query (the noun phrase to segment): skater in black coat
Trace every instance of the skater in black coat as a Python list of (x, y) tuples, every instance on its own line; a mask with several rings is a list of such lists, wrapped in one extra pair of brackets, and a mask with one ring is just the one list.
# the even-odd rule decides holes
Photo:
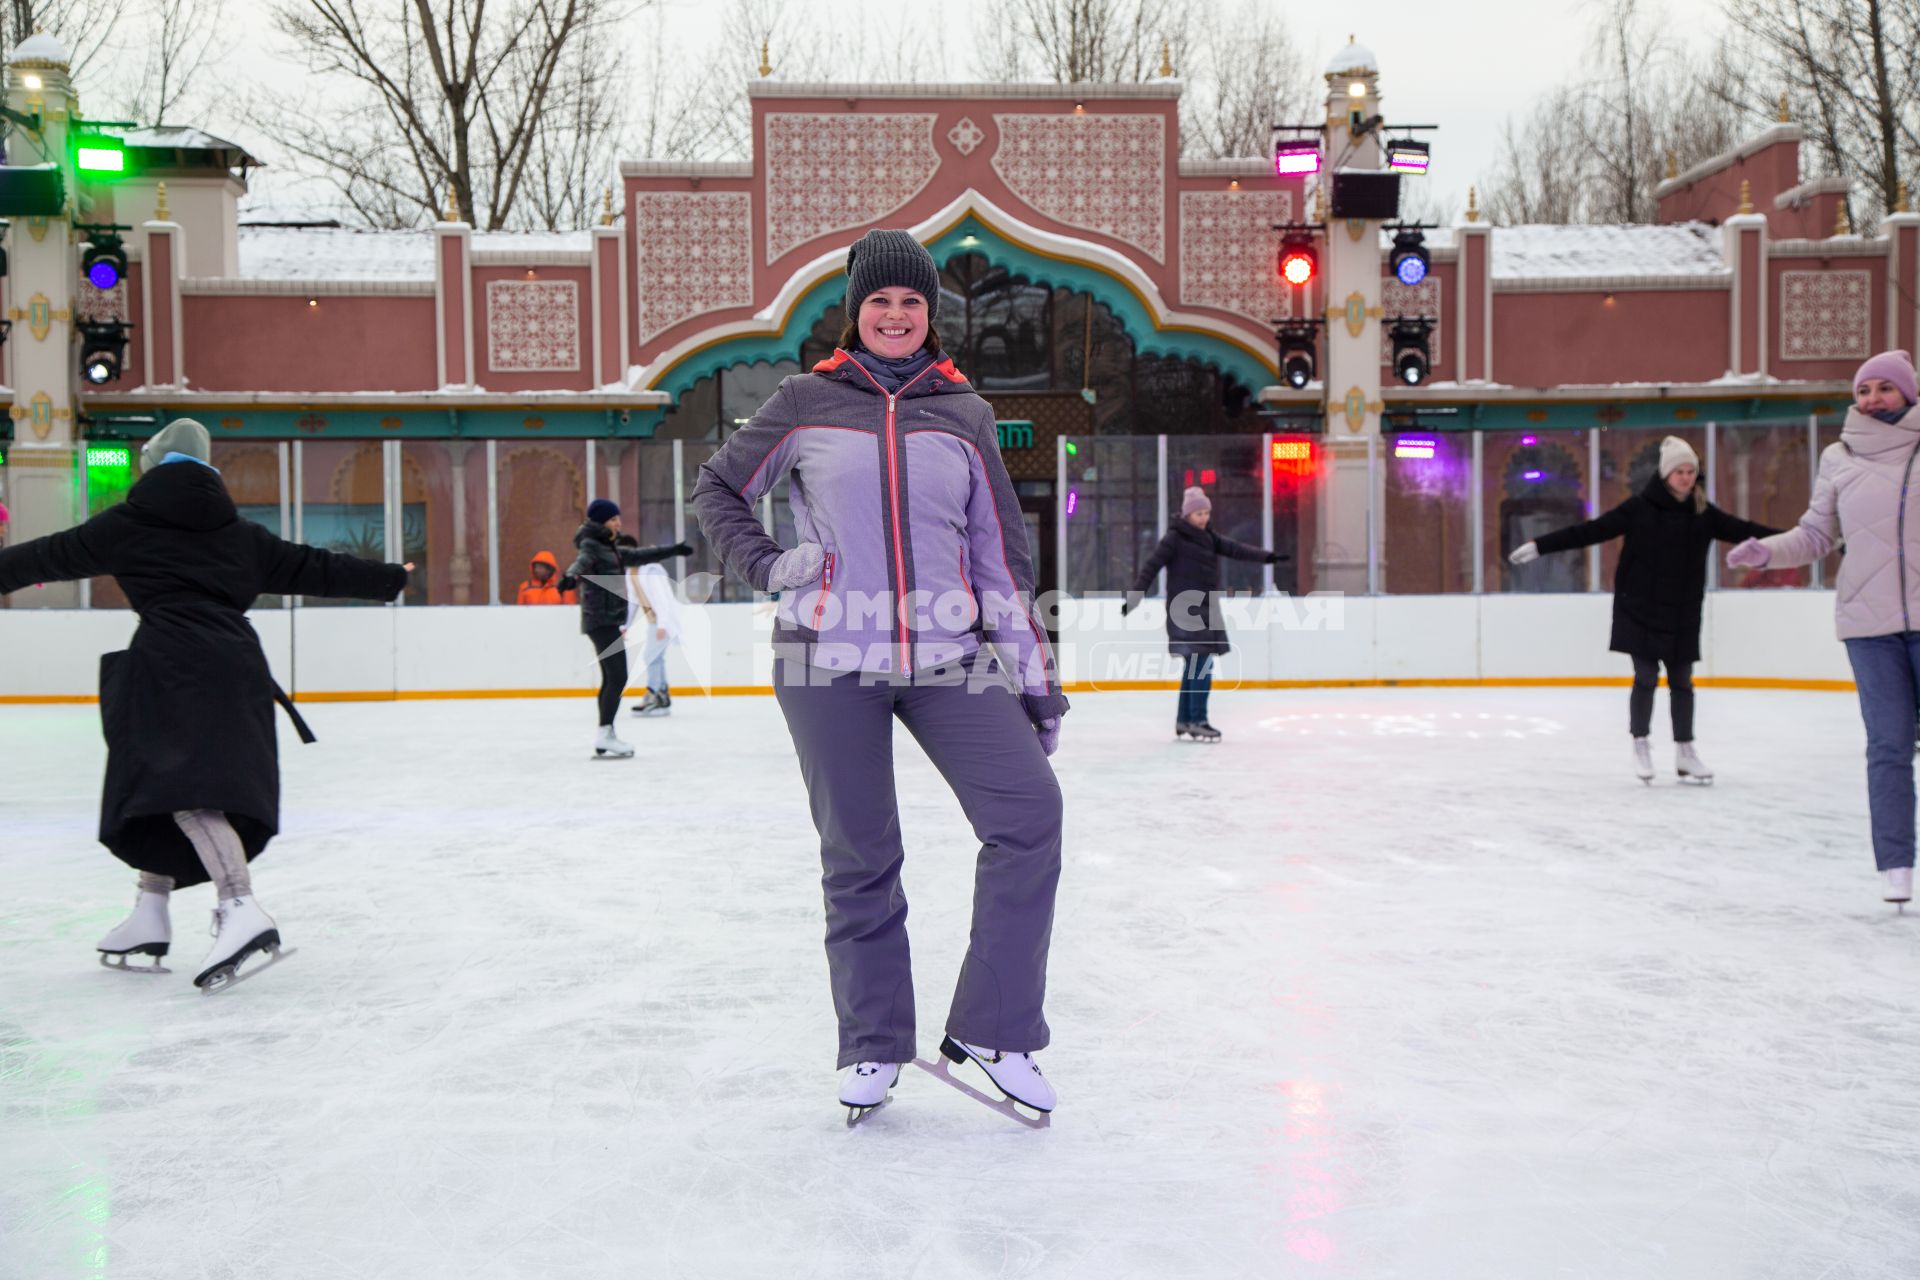
[(591, 640), (601, 671), (601, 686), (597, 697), (598, 727), (594, 749), (596, 758), (627, 758), (633, 754), (631, 746), (618, 738), (614, 725), (628, 675), (624, 635), (629, 611), (625, 569), (693, 554), (689, 544), (651, 547), (617, 544), (621, 531), (620, 509), (613, 501), (601, 497), (589, 503), (585, 520), (573, 537), (578, 556), (557, 584), (562, 592), (578, 589), (581, 612), (581, 631)]
[(166, 955), (171, 937), (166, 897), (174, 888), (217, 881), (216, 944), (195, 985), (220, 984), (251, 951), (279, 947), (275, 924), (252, 899), (248, 865), (277, 833), (280, 802), (274, 703), (285, 702), (245, 613), (260, 593), (393, 600), (404, 590), (411, 566), (372, 563), (285, 541), (239, 515), (218, 473), (207, 461), (211, 447), (204, 426), (182, 418), (159, 432), (142, 452), (143, 475), (123, 501), (75, 528), (0, 551), (0, 595), (31, 584), (114, 575), (141, 622), (127, 649), (102, 657), (99, 702), (108, 752), (99, 837), (111, 852), (142, 873), (135, 914), (100, 944), (101, 956)]
[(1712, 542), (1771, 536), (1777, 530), (1732, 516), (1708, 502), (1694, 450), (1683, 439), (1670, 436), (1662, 441), (1658, 472), (1641, 491), (1595, 519), (1550, 533), (1516, 548), (1508, 559), (1525, 565), (1542, 554), (1578, 549), (1619, 537), (1624, 540), (1615, 576), (1610, 649), (1631, 656), (1635, 670), (1629, 717), (1638, 777), (1649, 782), (1653, 776), (1649, 735), (1660, 664), (1666, 664), (1678, 774), (1683, 780), (1707, 784), (1713, 777), (1694, 749), (1694, 691), (1690, 674), (1700, 655), (1699, 637), (1707, 579), (1707, 561)]
[(1123, 617), (1138, 602), (1164, 567), (1167, 573), (1167, 630), (1170, 654), (1183, 660), (1182, 680), (1176, 718), (1176, 738), (1190, 734), (1196, 741), (1217, 741), (1223, 735), (1207, 721), (1213, 659), (1231, 650), (1221, 611), (1222, 586), (1221, 557), (1272, 565), (1287, 557), (1229, 539), (1210, 529), (1211, 502), (1197, 485), (1185, 490), (1180, 518), (1172, 524), (1135, 579), (1122, 610)]

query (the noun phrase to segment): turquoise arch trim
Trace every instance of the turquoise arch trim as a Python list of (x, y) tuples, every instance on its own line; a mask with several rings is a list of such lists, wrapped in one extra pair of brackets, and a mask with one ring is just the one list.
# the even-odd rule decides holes
[[(1156, 327), (1147, 303), (1128, 284), (1100, 267), (1055, 256), (1021, 245), (970, 214), (932, 240), (929, 249), (941, 265), (962, 254), (974, 252), (993, 264), (1034, 282), (1088, 294), (1114, 314), (1142, 354), (1197, 360), (1212, 366), (1256, 392), (1277, 380), (1274, 365), (1246, 348), (1211, 333), (1192, 329)], [(678, 399), (698, 381), (726, 368), (793, 359), (796, 335), (807, 333), (844, 296), (845, 278), (837, 272), (805, 292), (791, 310), (780, 333), (723, 340), (689, 353), (652, 382), (651, 387)]]

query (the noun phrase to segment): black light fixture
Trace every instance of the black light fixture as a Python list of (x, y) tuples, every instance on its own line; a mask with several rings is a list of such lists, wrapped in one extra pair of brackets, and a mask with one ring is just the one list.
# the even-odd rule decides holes
[(101, 385), (117, 380), (123, 373), (130, 325), (119, 321), (81, 321), (78, 326), (81, 339), (80, 374), (88, 384)]
[(1311, 321), (1286, 321), (1279, 326), (1277, 336), (1282, 377), (1287, 386), (1297, 390), (1302, 389), (1311, 384), (1317, 373), (1317, 342), (1316, 325)]
[(1435, 322), (1431, 317), (1394, 317), (1389, 330), (1389, 335), (1393, 352), (1392, 363), (1395, 374), (1402, 383), (1411, 386), (1423, 385), (1431, 374), (1430, 335)]
[(105, 291), (113, 289), (127, 276), (127, 259), (123, 243), (119, 236), (110, 230), (96, 229), (91, 231), (89, 246), (82, 258), (82, 274), (95, 288)]
[(1396, 227), (1390, 258), (1390, 271), (1401, 284), (1411, 287), (1424, 281), (1429, 274), (1431, 261), (1422, 230), (1416, 226)]

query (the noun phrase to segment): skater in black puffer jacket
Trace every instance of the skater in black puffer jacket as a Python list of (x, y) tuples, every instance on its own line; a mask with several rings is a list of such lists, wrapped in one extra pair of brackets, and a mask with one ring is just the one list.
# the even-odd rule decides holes
[(597, 699), (599, 723), (594, 748), (596, 758), (624, 758), (633, 755), (631, 746), (619, 739), (613, 727), (628, 676), (624, 636), (629, 610), (625, 569), (692, 554), (692, 547), (684, 543), (658, 547), (618, 546), (615, 539), (621, 532), (620, 508), (608, 499), (595, 499), (587, 508), (586, 519), (573, 537), (578, 556), (557, 585), (562, 592), (578, 589), (581, 612), (581, 630), (591, 641), (601, 669), (601, 685)]
[(1138, 574), (1121, 609), (1123, 616), (1135, 606), (1164, 567), (1167, 573), (1167, 633), (1170, 654), (1183, 660), (1182, 679), (1176, 718), (1176, 739), (1186, 734), (1202, 742), (1218, 741), (1223, 735), (1207, 721), (1214, 659), (1231, 651), (1221, 611), (1222, 582), (1220, 561), (1222, 557), (1257, 563), (1276, 564), (1288, 557), (1227, 538), (1210, 529), (1211, 501), (1198, 485), (1184, 491), (1182, 510)]
[(197, 422), (180, 418), (156, 434), (142, 450), (143, 475), (124, 500), (78, 527), (0, 551), (0, 595), (31, 584), (114, 575), (141, 621), (128, 647), (101, 659), (100, 708), (108, 752), (99, 837), (112, 853), (141, 872), (135, 913), (98, 945), (102, 957), (165, 957), (170, 945), (169, 893), (213, 879), (218, 886), (214, 947), (194, 983), (208, 989), (226, 984), (249, 954), (279, 950), (278, 926), (253, 900), (249, 864), (278, 832), (279, 804), (275, 702), (285, 707), (306, 742), (313, 739), (276, 684), (246, 612), (261, 593), (390, 601), (399, 596), (413, 567), (364, 561), (284, 541), (239, 514), (210, 458), (209, 433)]
[(1657, 473), (1641, 491), (1595, 519), (1555, 531), (1514, 549), (1508, 559), (1517, 566), (1544, 554), (1579, 549), (1619, 537), (1624, 540), (1615, 578), (1610, 649), (1631, 656), (1634, 673), (1629, 715), (1637, 775), (1647, 783), (1654, 777), (1649, 737), (1660, 664), (1666, 664), (1677, 772), (1683, 781), (1710, 783), (1713, 777), (1694, 749), (1692, 667), (1700, 658), (1699, 639), (1707, 577), (1707, 559), (1712, 543), (1770, 536), (1776, 530), (1727, 514), (1707, 500), (1696, 453), (1686, 441), (1672, 435), (1662, 440)]

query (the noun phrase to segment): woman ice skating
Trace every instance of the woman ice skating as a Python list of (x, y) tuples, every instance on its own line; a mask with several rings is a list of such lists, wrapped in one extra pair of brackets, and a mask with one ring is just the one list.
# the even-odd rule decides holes
[(633, 714), (644, 717), (659, 717), (671, 714), (672, 701), (666, 673), (666, 654), (671, 645), (679, 642), (681, 631), (678, 604), (672, 580), (658, 564), (629, 569), (630, 606), (628, 623), (629, 633), (643, 627), (642, 659), (646, 673), (646, 693), (641, 703), (632, 708)]
[(1649, 737), (1660, 666), (1665, 663), (1678, 777), (1686, 783), (1711, 784), (1713, 777), (1694, 747), (1694, 693), (1691, 668), (1699, 659), (1699, 639), (1710, 543), (1768, 536), (1773, 529), (1726, 514), (1707, 500), (1696, 453), (1686, 441), (1669, 435), (1661, 442), (1657, 472), (1644, 489), (1597, 518), (1553, 532), (1515, 548), (1508, 558), (1514, 565), (1529, 563), (1540, 555), (1582, 548), (1618, 537), (1625, 538), (1616, 570), (1610, 650), (1631, 656), (1634, 672), (1629, 715), (1636, 776), (1650, 785), (1654, 775)]
[(1810, 504), (1792, 530), (1742, 543), (1727, 554), (1730, 567), (1787, 568), (1813, 563), (1845, 543), (1836, 586), (1836, 628), (1853, 668), (1867, 739), (1867, 774), (1871, 832), (1876, 864), (1884, 877), (1883, 899), (1901, 905), (1911, 899), (1915, 856), (1914, 721), (1920, 691), (1920, 580), (1910, 575), (1909, 566), (1920, 560), (1920, 485), (1913, 484), (1920, 445), (1919, 395), (1912, 358), (1904, 351), (1888, 351), (1867, 359), (1854, 376), (1855, 400), (1838, 441), (1823, 451)]
[[(840, 1097), (852, 1121), (880, 1103), (917, 1046), (901, 867), (904, 855), (893, 776), (892, 723), (897, 717), (942, 772), (980, 840), (971, 938), (940, 1046), (949, 1061), (977, 1063), (1007, 1099), (1050, 1112), (1057, 1097), (1032, 1057), (1050, 1042), (1042, 1007), (1061, 844), (1062, 797), (1049, 763), (1066, 709), (1048, 643), (1031, 610), (1034, 574), (1018, 502), (999, 454), (993, 412), (942, 352), (932, 324), (941, 294), (932, 256), (903, 230), (874, 230), (853, 244), (848, 256), (847, 323), (835, 355), (783, 385), (703, 468), (693, 498), (702, 527), (729, 567), (760, 591), (783, 592), (775, 622), (775, 689), (793, 739), (821, 845), (831, 987), (839, 1024)], [(786, 475), (800, 544), (785, 550), (762, 530), (753, 505)], [(998, 645), (1012, 672), (995, 663), (985, 642)]]
[(1258, 563), (1279, 563), (1286, 556), (1237, 542), (1210, 529), (1211, 501), (1199, 486), (1185, 489), (1179, 519), (1173, 521), (1137, 576), (1122, 607), (1123, 616), (1135, 606), (1163, 568), (1167, 571), (1167, 630), (1170, 654), (1182, 660), (1182, 677), (1176, 716), (1176, 740), (1187, 735), (1200, 742), (1217, 743), (1223, 735), (1207, 721), (1214, 660), (1231, 649), (1221, 612), (1222, 582), (1220, 561), (1222, 557)]
[[(213, 947), (193, 981), (207, 991), (233, 982), (243, 961), (262, 950), (277, 960), (282, 942), (276, 923), (254, 899), (248, 865), (277, 833), (280, 806), (274, 702), (283, 699), (245, 612), (262, 593), (391, 601), (402, 593), (412, 566), (373, 563), (287, 542), (240, 516), (210, 458), (209, 432), (197, 422), (180, 418), (157, 433), (142, 450), (142, 476), (123, 501), (76, 528), (0, 551), (0, 594), (31, 584), (114, 574), (141, 621), (127, 649), (102, 659), (100, 701), (108, 754), (100, 830), (101, 843), (140, 872), (135, 912), (98, 944), (103, 964), (127, 967), (128, 956), (165, 957), (170, 948), (169, 894), (211, 880), (217, 885)], [(313, 740), (295, 714), (303, 739)], [(167, 972), (156, 964), (138, 971)]]
[(659, 547), (617, 546), (615, 541), (621, 530), (619, 506), (601, 497), (588, 504), (585, 520), (574, 535), (577, 557), (557, 585), (562, 592), (579, 591), (582, 631), (591, 641), (601, 672), (601, 685), (597, 696), (598, 728), (594, 745), (594, 759), (623, 759), (633, 756), (633, 748), (618, 737), (614, 725), (628, 675), (624, 636), (628, 613), (624, 569), (693, 553), (688, 544)]

